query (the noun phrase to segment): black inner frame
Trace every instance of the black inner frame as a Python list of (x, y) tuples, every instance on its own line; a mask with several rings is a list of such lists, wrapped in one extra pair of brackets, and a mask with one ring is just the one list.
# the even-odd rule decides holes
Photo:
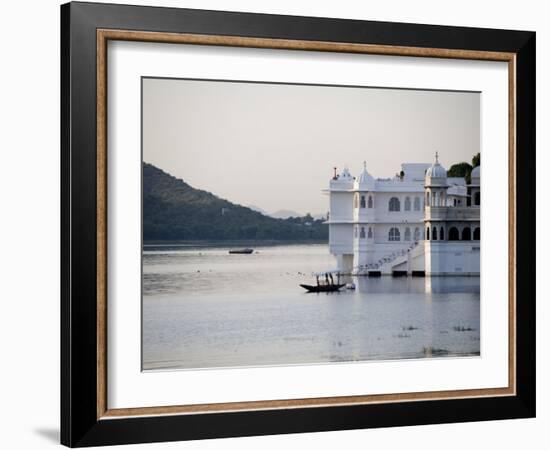
[[(88, 3), (70, 3), (61, 6), (61, 405), (61, 443), (68, 446), (86, 446), (321, 431), (534, 417), (535, 412), (535, 165), (535, 32), (273, 15)], [(516, 299), (516, 373), (517, 395), (511, 396), (284, 409), (108, 419), (97, 419), (97, 297), (96, 274), (97, 267), (96, 188), (96, 31), (100, 28), (355, 43), (504, 52), (516, 53), (516, 63)]]

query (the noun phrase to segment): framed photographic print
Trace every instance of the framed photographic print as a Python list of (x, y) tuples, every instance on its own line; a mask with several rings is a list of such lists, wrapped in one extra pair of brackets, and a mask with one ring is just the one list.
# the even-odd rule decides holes
[(62, 158), (61, 441), (70, 447), (531, 417), (535, 416), (535, 33), (531, 32), (71, 2), (61, 7)]

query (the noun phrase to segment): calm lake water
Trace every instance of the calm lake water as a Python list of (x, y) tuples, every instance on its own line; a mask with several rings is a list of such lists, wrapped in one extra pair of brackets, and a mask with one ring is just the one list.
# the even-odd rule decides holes
[(301, 364), (411, 358), (473, 356), (480, 354), (480, 293), (478, 277), (400, 278), (385, 277), (377, 278), (357, 277), (352, 280), (358, 288), (337, 293), (305, 293), (299, 283), (314, 284), (312, 272), (325, 270), (336, 265), (326, 245), (282, 245), (278, 246), (255, 246), (256, 253), (249, 255), (228, 255), (229, 247), (146, 247), (143, 258), (143, 369), (179, 369), (246, 366)]

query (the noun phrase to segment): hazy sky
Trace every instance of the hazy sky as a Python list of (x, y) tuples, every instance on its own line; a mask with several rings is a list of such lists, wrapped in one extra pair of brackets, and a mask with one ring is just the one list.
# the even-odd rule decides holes
[(402, 162), (432, 162), (437, 149), (442, 164), (447, 168), (455, 162), (468, 161), (479, 151), (480, 135), (480, 102), (478, 93), (418, 91), (410, 90), (287, 85), (183, 80), (143, 79), (143, 159), (197, 188), (203, 189), (236, 203), (257, 206), (268, 212), (287, 209), (302, 213), (325, 213), (328, 208), (328, 198), (320, 192), (326, 188), (335, 166), (340, 169), (347, 165), (354, 176), (359, 175), (365, 160), (369, 172), (375, 177), (390, 177), (400, 170)]

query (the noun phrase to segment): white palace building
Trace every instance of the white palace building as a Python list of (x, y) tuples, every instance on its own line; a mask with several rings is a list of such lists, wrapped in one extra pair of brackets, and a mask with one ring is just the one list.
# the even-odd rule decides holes
[(447, 177), (447, 171), (439, 164), (437, 152), (435, 162), (431, 164), (415, 163), (403, 163), (401, 174), (390, 179), (375, 179), (368, 173), (365, 162), (362, 173), (357, 177), (353, 177), (347, 168), (340, 173), (335, 172), (326, 193), (330, 196), (329, 229), (329, 250), (337, 259), (338, 270), (343, 273), (374, 276), (387, 274), (439, 276), (446, 275), (480, 276), (480, 167), (473, 168), (470, 185), (464, 179)]

